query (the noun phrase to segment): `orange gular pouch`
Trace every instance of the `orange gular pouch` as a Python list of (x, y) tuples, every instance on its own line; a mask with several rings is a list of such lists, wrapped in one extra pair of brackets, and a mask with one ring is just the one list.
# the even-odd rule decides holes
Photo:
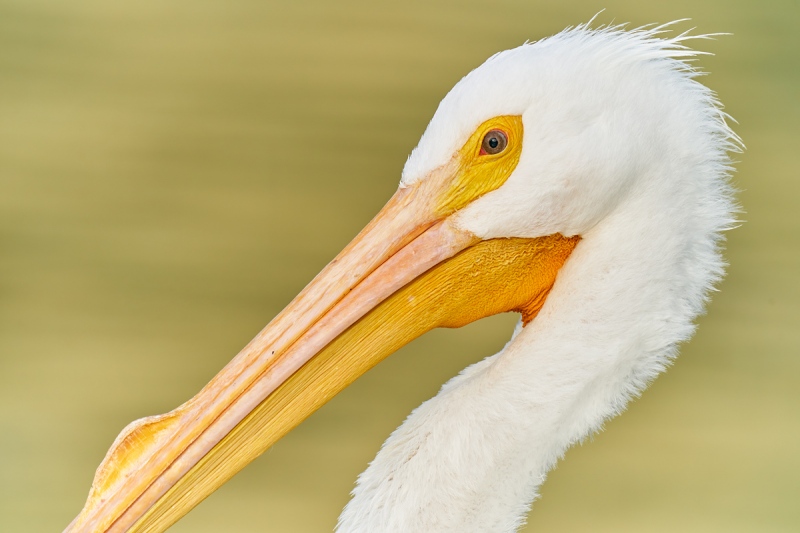
[[(383, 359), (415, 338), (436, 327), (457, 328), (484, 317), (511, 311), (521, 312), (525, 324), (533, 320), (544, 303), (560, 269), (581, 238), (554, 235), (535, 239), (512, 238), (483, 241), (431, 269), (391, 296), (334, 340), (277, 389), (256, 408), (158, 502), (137, 526), (155, 525), (165, 519), (174, 521), (170, 507), (175, 502), (197, 504), (201, 499), (198, 488), (206, 487), (206, 495), (217, 488), (334, 396)], [(138, 528), (134, 531), (157, 531), (162, 529)]]

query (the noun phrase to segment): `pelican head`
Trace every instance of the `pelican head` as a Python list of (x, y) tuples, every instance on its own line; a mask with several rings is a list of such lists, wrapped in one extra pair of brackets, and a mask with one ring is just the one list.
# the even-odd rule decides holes
[(664, 26), (628, 31), (620, 27), (593, 29), (584, 24), (550, 38), (499, 53), (462, 79), (444, 98), (404, 168), (398, 191), (365, 229), (197, 395), (170, 413), (138, 420), (123, 430), (99, 467), (85, 508), (66, 530), (72, 532), (162, 531), (347, 385), (405, 343), (435, 327), (456, 327), (495, 313), (515, 311), (522, 315), (513, 337), (501, 352), (465, 370), (416, 411), (392, 434), (360, 480), (337, 526), (341, 532), (514, 531), (519, 527), (546, 474), (565, 450), (623, 409), (675, 356), (677, 345), (690, 336), (710, 290), (724, 270), (719, 248), (722, 232), (733, 224), (728, 152), (739, 146), (712, 92), (696, 81), (696, 71), (684, 61), (698, 54), (686, 47), (687, 35), (663, 39)]

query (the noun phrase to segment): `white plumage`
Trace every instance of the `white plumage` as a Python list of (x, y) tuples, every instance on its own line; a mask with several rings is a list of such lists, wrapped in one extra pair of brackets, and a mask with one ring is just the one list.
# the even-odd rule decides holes
[(618, 27), (595, 29), (583, 25), (546, 39), (497, 54), (462, 80), (446, 95), (405, 167), (400, 187), (414, 183), (447, 162), (481, 122), (497, 115), (522, 115), (525, 138), (519, 164), (507, 182), (454, 215), (456, 224), (482, 238), (579, 235), (583, 238), (562, 270), (538, 317), (524, 328), (519, 326), (503, 351), (471, 367), (447, 383), (436, 397), (424, 403), (391, 435), (359, 482), (338, 523), (339, 533), (384, 532), (511, 532), (519, 528), (546, 475), (567, 448), (601, 427), (603, 421), (616, 414), (672, 361), (680, 342), (687, 340), (724, 265), (719, 249), (722, 232), (735, 224), (728, 153), (740, 146), (712, 92), (695, 80), (697, 72), (685, 62), (699, 53), (684, 46), (689, 36), (661, 39), (664, 26), (628, 31)]
[(592, 29), (586, 25), (496, 55), (466, 77), (445, 97), (403, 171), (400, 188), (368, 226), (266, 327), (194, 397), (169, 413), (135, 421), (122, 431), (98, 469), (85, 507), (66, 530), (71, 533), (163, 531), (317, 408), (385, 356), (433, 327), (461, 325), (493, 313), (519, 309), (527, 320), (501, 352), (463, 371), (416, 411), (392, 434), (360, 479), (338, 525), (339, 533), (500, 533), (518, 530), (545, 476), (568, 447), (595, 431), (665, 368), (694, 330), (694, 321), (724, 270), (719, 247), (723, 231), (735, 224), (728, 153), (740, 146), (712, 92), (694, 80), (698, 74), (685, 62), (698, 54), (683, 44), (691, 37), (660, 38), (664, 26), (627, 31), (619, 27)]

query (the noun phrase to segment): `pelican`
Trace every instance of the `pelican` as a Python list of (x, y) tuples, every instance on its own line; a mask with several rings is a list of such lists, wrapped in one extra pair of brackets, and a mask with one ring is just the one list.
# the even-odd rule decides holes
[(121, 432), (97, 470), (86, 505), (67, 528), (67, 532), (162, 532), (361, 374), (411, 340), (436, 327), (457, 327), (496, 313), (514, 311), (522, 315), (511, 339), (500, 352), (463, 370), (393, 432), (359, 480), (336, 528), (340, 532), (513, 532), (520, 527), (548, 472), (569, 447), (599, 429), (605, 420), (620, 413), (676, 356), (679, 344), (690, 337), (711, 291), (725, 269), (720, 249), (723, 232), (736, 224), (729, 154), (741, 146), (713, 92), (698, 82), (689, 61), (700, 53), (687, 47), (688, 34), (667, 38), (661, 25), (628, 30), (620, 26), (593, 28), (587, 23), (497, 54), (460, 80), (442, 101), (403, 169), (399, 188), (380, 212), (322, 272), (193, 398), (171, 412), (134, 421)]

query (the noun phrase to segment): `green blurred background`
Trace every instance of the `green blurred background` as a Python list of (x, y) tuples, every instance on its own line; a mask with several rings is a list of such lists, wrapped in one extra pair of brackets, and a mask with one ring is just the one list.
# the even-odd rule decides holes
[[(593, 441), (570, 451), (545, 484), (526, 531), (800, 531), (800, 221), (798, 171), (800, 160), (800, 4), (795, 0), (762, 2), (691, 0), (651, 3), (610, 0), (563, 2), (283, 2), (203, 0), (88, 1), (0, 0), (0, 532), (59, 532), (83, 506), (95, 468), (118, 432), (132, 419), (172, 409), (196, 392), (353, 237), (394, 191), (402, 167), (441, 98), (459, 78), (496, 51), (549, 35), (605, 9), (597, 21), (640, 24), (692, 17), (677, 28), (734, 34), (696, 45), (715, 54), (698, 61), (710, 74), (702, 80), (719, 93), (749, 149), (738, 157), (736, 178), (747, 223), (729, 234), (729, 274), (677, 363)], [(501, 315), (457, 331), (435, 331), (396, 354), (334, 400), (179, 523), (174, 532), (330, 532), (356, 478), (393, 428), (459, 369), (501, 348), (517, 318)]]

